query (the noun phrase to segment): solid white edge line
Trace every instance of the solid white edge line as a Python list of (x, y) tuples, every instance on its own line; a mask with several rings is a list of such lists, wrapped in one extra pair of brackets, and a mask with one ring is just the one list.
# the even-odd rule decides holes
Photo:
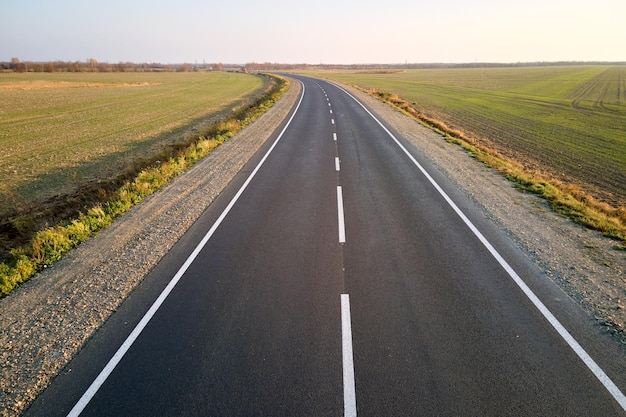
[(340, 170), (340, 161), (338, 157), (335, 157), (335, 167), (337, 172), (341, 171)]
[(72, 409), (67, 416), (70, 417), (77, 417), (85, 408), (119, 363), (179, 281), (217, 229), (257, 173), (286, 131), (299, 109), (305, 93), (305, 87), (303, 83), (299, 81), (302, 87), (301, 95), (298, 103), (292, 115), (272, 145), (219, 217), (207, 233), (153, 304), (121, 346), (106, 365), (87, 390)]
[(344, 401), (344, 417), (357, 417), (355, 385), (352, 338), (351, 321), (349, 294), (341, 294), (341, 310), (342, 332), (342, 347), (343, 369)]
[(361, 106), (383, 129), (409, 158), (428, 180), (497, 261), (557, 332), (602, 384), (622, 408), (626, 411), (626, 397), (616, 385), (596, 362), (584, 349), (526, 284), (523, 280), (465, 215), (431, 176), (390, 131), (356, 98), (340, 86), (333, 84), (345, 93)]
[(343, 205), (342, 187), (337, 185), (337, 193), (338, 215), (338, 225), (339, 243), (345, 243), (346, 240), (345, 235), (344, 209)]

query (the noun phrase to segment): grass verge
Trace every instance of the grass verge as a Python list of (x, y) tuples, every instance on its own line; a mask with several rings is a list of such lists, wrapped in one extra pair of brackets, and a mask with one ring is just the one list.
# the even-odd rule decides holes
[[(577, 185), (565, 183), (537, 170), (528, 170), (515, 161), (502, 155), (496, 150), (485, 145), (483, 141), (479, 141), (459, 130), (448, 127), (445, 123), (427, 116), (414, 108), (410, 102), (390, 92), (376, 89), (367, 89), (356, 87), (376, 98), (417, 120), (424, 125), (440, 133), (450, 142), (460, 146), (478, 160), (495, 169), (516, 186), (519, 190), (532, 193), (548, 201), (553, 211), (569, 218), (578, 224), (599, 231), (606, 236), (626, 243), (626, 207), (614, 207), (598, 200), (583, 191)], [(619, 244), (614, 247), (621, 250), (625, 245)]]
[(185, 147), (178, 145), (153, 157), (150, 166), (142, 170), (133, 178), (126, 181), (114, 190), (100, 190), (101, 200), (86, 211), (80, 213), (75, 217), (35, 233), (29, 243), (11, 250), (9, 259), (0, 264), (0, 298), (5, 296), (40, 271), (58, 261), (68, 252), (106, 227), (145, 198), (163, 187), (172, 180), (255, 120), (272, 106), (288, 88), (288, 82), (284, 79), (272, 76), (272, 82), (263, 96), (256, 102), (235, 110), (229, 118), (193, 137)]

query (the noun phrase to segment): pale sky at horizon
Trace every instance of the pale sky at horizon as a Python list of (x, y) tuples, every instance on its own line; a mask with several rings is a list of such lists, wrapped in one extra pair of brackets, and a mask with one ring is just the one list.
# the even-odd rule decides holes
[(227, 0), (210, 2), (197, 0), (0, 0), (0, 62), (16, 57), (24, 61), (85, 61), (92, 57), (102, 62), (217, 63), (264, 62), (326, 64), (466, 62), (605, 61), (626, 61), (625, 0), (528, 0), (524, 1), (494, 0), (389, 0), (385, 2), (366, 0), (320, 0), (301, 5), (297, 2), (284, 0)]

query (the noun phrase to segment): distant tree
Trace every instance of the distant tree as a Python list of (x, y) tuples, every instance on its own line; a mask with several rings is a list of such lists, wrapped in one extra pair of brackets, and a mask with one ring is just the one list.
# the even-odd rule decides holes
[(26, 65), (23, 63), (21, 63), (20, 59), (16, 57), (12, 57), (14, 58), (11, 58), (11, 69), (12, 69), (17, 72), (24, 72), (26, 68)]
[(75, 72), (79, 72), (80, 70), (80, 62), (78, 61), (74, 61), (76, 62), (67, 62), (67, 64), (59, 63), (61, 67), (62, 66), (66, 66), (66, 70), (73, 73)]
[(45, 63), (43, 67), (44, 72), (46, 72), (51, 73), (55, 71), (55, 63), (51, 61), (46, 63)]

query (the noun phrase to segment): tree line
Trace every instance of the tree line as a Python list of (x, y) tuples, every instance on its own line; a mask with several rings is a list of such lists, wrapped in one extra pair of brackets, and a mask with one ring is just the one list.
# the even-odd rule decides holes
[(316, 69), (380, 70), (428, 69), (445, 68), (481, 68), (504, 67), (553, 66), (584, 65), (626, 65), (626, 62), (601, 62), (597, 61), (589, 62), (576, 61), (497, 63), (480, 62), (468, 63), (415, 63), (393, 64), (353, 64), (349, 65), (329, 64), (306, 64), (259, 63), (253, 62), (242, 65), (238, 64), (209, 63), (195, 64), (185, 63), (179, 64), (142, 63), (124, 62), (114, 63), (100, 62), (93, 58), (83, 61), (50, 61), (44, 62), (22, 61), (18, 58), (13, 58), (8, 62), (0, 62), (0, 72), (177, 72), (204, 71), (255, 72)]
[(511, 63), (481, 62), (457, 63), (409, 63), (387, 64), (326, 64), (322, 63), (318, 64), (300, 64), (262, 63), (248, 63), (245, 66), (248, 71), (268, 71), (318, 69), (337, 70), (351, 70), (388, 71), (412, 69), (434, 69), (467, 68), (496, 68), (519, 67), (563, 66), (586, 65), (626, 65), (626, 62), (592, 61), (541, 61), (537, 62), (515, 62)]
[[(144, 63), (122, 62), (116, 63), (100, 62), (93, 58), (83, 61), (47, 61), (43, 62), (33, 61), (22, 61), (18, 58), (14, 57), (9, 62), (0, 62), (0, 72), (17, 72), (21, 73), (26, 72), (90, 72), (178, 72), (201, 71), (222, 71), (228, 67), (221, 63), (217, 63), (209, 64), (205, 63), (199, 64), (191, 64), (187, 63), (177, 64)], [(237, 66), (228, 66), (229, 69)]]

